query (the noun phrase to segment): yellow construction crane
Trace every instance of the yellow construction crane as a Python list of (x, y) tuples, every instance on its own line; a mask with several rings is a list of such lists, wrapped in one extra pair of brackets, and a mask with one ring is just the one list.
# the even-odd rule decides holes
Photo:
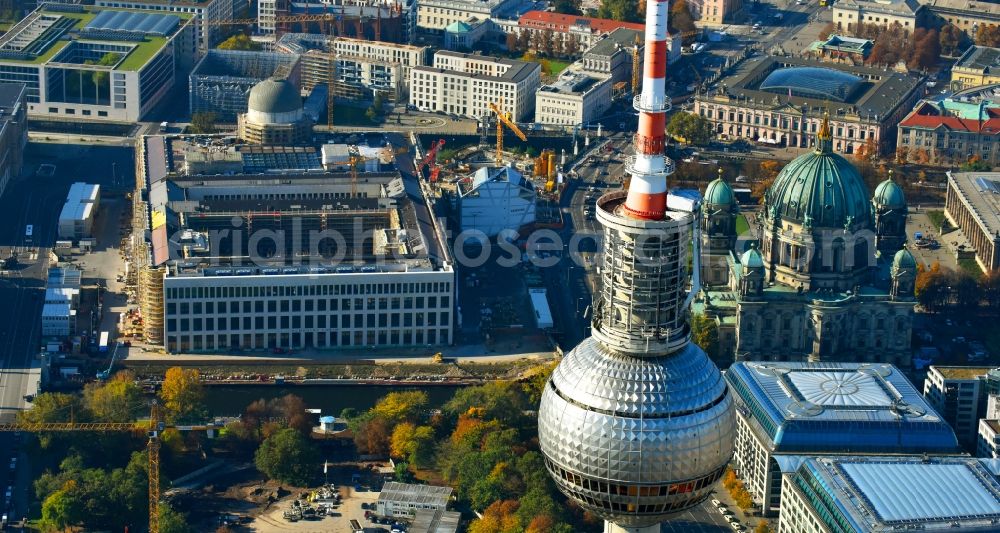
[(40, 432), (147, 432), (148, 471), (149, 533), (160, 533), (158, 508), (160, 497), (159, 464), (160, 434), (165, 427), (162, 421), (159, 406), (154, 402), (151, 408), (149, 421), (126, 422), (122, 423), (102, 422), (80, 423), (76, 422), (24, 423), (0, 424), (0, 431), (7, 432), (18, 431), (35, 433)]
[(498, 104), (489, 103), (489, 107), (497, 117), (497, 133), (495, 161), (497, 166), (502, 166), (503, 162), (502, 158), (503, 144), (503, 126), (505, 125), (522, 141), (527, 142), (527, 137), (513, 121), (511, 121), (507, 113), (502, 110), (503, 102), (502, 98)]

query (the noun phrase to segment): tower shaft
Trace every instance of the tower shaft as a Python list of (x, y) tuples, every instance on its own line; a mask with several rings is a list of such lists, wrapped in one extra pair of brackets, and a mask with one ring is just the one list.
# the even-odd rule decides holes
[(666, 209), (666, 178), (669, 169), (664, 155), (665, 139), (665, 114), (672, 107), (665, 90), (666, 82), (668, 2), (664, 0), (646, 0), (645, 59), (642, 92), (633, 98), (633, 106), (639, 113), (639, 126), (634, 141), (636, 155), (630, 159), (626, 170), (631, 174), (628, 198), (625, 203), (626, 214), (635, 218), (658, 220), (662, 218)]

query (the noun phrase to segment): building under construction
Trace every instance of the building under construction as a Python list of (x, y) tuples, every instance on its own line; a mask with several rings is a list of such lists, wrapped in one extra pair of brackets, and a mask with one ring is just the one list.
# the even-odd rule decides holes
[[(209, 137), (189, 139), (155, 136), (139, 141), (141, 215), (135, 218), (133, 260), (139, 272), (139, 299), (148, 342), (162, 344), (168, 352), (219, 352), (234, 349), (367, 348), (379, 346), (426, 346), (452, 343), (454, 272), (446, 241), (415, 178), (405, 178), (391, 165), (392, 150), (360, 146), (351, 148), (353, 171), (325, 171), (326, 147), (241, 146), (232, 138)], [(387, 160), (359, 165), (365, 154), (385, 154)]]
[(298, 86), (299, 74), (299, 56), (295, 54), (251, 51), (213, 50), (208, 51), (195, 67), (189, 77), (189, 99), (191, 113), (215, 113), (217, 120), (235, 122), (238, 114), (246, 112), (250, 92), (252, 88), (264, 79), (275, 77), (287, 80)]
[[(373, 41), (383, 41), (399, 43), (407, 42), (407, 19), (400, 4), (376, 5), (355, 4), (346, 1), (334, 2), (274, 0), (260, 0), (258, 8), (258, 26), (262, 32), (280, 35), (287, 33), (315, 33)], [(307, 19), (293, 20), (297, 15), (329, 15), (330, 19)]]
[[(329, 37), (318, 34), (286, 33), (276, 42), (276, 51), (301, 55), (300, 79), (302, 88), (307, 91), (318, 85), (327, 84), (329, 77), (334, 74), (334, 97), (352, 100), (372, 100), (376, 91), (388, 101), (404, 101), (408, 95), (409, 72), (412, 67), (425, 65), (428, 58), (430, 47), (362, 40), (342, 37)], [(337, 65), (333, 71), (331, 64)]]

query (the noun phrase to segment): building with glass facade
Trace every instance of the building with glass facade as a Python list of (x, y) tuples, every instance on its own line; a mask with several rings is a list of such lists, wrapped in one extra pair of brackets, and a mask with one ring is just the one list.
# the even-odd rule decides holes
[(951, 531), (994, 532), (1000, 530), (1000, 460), (960, 457), (932, 457), (924, 455), (903, 457), (883, 456), (857, 456), (806, 458), (792, 471), (782, 477), (781, 512), (778, 533), (882, 533), (902, 531)]
[(895, 366), (883, 364), (832, 363), (781, 363), (737, 362), (726, 373), (726, 379), (733, 391), (737, 410), (737, 429), (733, 465), (764, 514), (773, 514), (781, 508), (781, 475), (795, 464), (799, 456), (867, 454), (959, 454), (960, 449), (954, 432)]
[(190, 24), (192, 15), (187, 13), (160, 13), (153, 11), (103, 9), (73, 4), (45, 4), (9, 29), (0, 39), (0, 82), (25, 83), (28, 116), (34, 119), (74, 121), (133, 122), (141, 120), (174, 86), (179, 65), (190, 62), (197, 50), (194, 27)]

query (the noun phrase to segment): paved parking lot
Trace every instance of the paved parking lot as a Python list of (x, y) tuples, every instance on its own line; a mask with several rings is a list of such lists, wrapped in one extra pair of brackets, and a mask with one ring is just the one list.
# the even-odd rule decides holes
[(290, 497), (279, 502), (266, 512), (256, 518), (249, 526), (250, 531), (265, 533), (272, 532), (351, 532), (350, 520), (354, 519), (366, 527), (366, 533), (386, 532), (390, 530), (385, 526), (373, 525), (365, 519), (364, 511), (361, 507), (362, 502), (372, 504), (377, 501), (379, 493), (371, 491), (356, 492), (350, 487), (340, 487), (342, 502), (335, 509), (332, 515), (313, 520), (301, 520), (297, 522), (291, 522), (283, 518), (283, 513), (291, 508), (294, 498)]

